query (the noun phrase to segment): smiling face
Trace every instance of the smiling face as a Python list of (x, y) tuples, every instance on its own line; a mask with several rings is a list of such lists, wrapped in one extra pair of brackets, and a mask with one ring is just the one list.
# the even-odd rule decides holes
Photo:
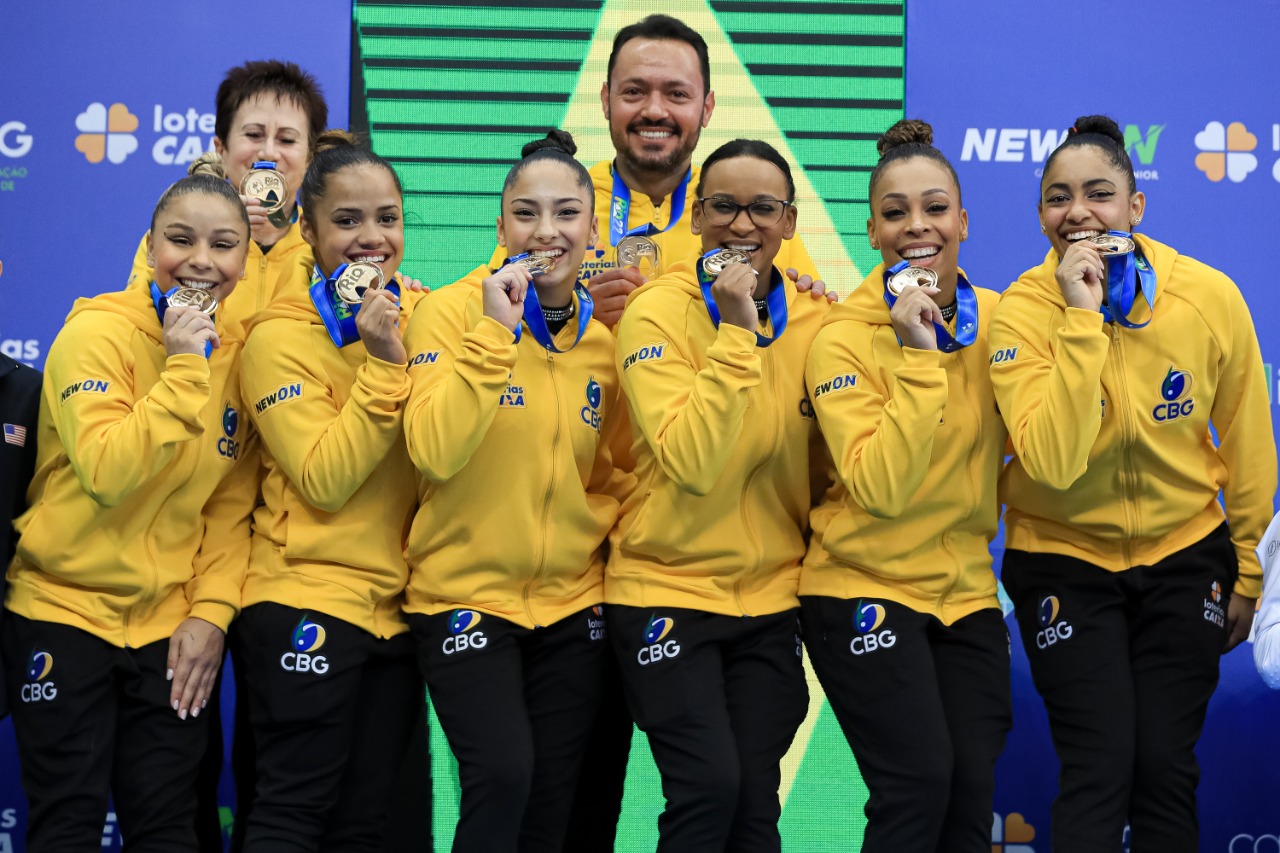
[(618, 52), (610, 80), (604, 84), (601, 94), (602, 104), (618, 159), (632, 170), (666, 175), (686, 167), (698, 142), (701, 129), (707, 126), (714, 107), (714, 94), (706, 91), (697, 53), (691, 44), (677, 40), (635, 38), (625, 43)]
[[(783, 241), (794, 237), (797, 214), (794, 205), (788, 204), (777, 222), (764, 228), (756, 223), (745, 208), (753, 203), (788, 200), (788, 185), (785, 177), (778, 167), (766, 160), (751, 156), (738, 156), (716, 161), (701, 172), (701, 196), (707, 202), (695, 204), (692, 209), (691, 231), (702, 236), (702, 252), (718, 249), (733, 249), (748, 254), (752, 268), (759, 272), (762, 285), (768, 287), (770, 269)], [(728, 224), (714, 225), (707, 218), (712, 211), (704, 209), (704, 204), (714, 206), (717, 200), (730, 201), (742, 207)]]
[(158, 215), (147, 239), (147, 252), (153, 259), (154, 281), (164, 293), (177, 285), (211, 291), (221, 304), (232, 293), (244, 270), (249, 238), (242, 211), (237, 209), (224, 197), (203, 192), (190, 192), (172, 199)]
[(536, 277), (535, 283), (540, 291), (563, 293), (566, 300), (574, 285), (587, 246), (596, 242), (598, 236), (591, 188), (581, 186), (579, 174), (567, 164), (545, 158), (529, 163), (519, 172), (514, 183), (504, 192), (502, 214), (497, 221), (498, 242), (511, 257), (525, 252), (547, 258), (553, 265), (549, 271)]
[(912, 265), (931, 269), (938, 274), (940, 286), (954, 285), (957, 277), (959, 244), (967, 237), (968, 226), (967, 213), (960, 205), (959, 190), (949, 171), (942, 164), (925, 157), (916, 156), (894, 162), (885, 169), (877, 182), (871, 204), (872, 215), (868, 221), (868, 236), (872, 246), (880, 251), (886, 268), (906, 259)]
[(323, 194), (316, 199), (313, 209), (305, 210), (300, 220), (302, 237), (311, 246), (322, 272), (328, 277), (344, 263), (365, 262), (378, 264), (389, 281), (402, 259), (404, 244), (402, 198), (391, 173), (379, 164), (361, 163), (333, 171), (326, 180)]
[(225, 140), (214, 137), (214, 148), (223, 158), (228, 179), (237, 189), (255, 161), (273, 161), (287, 183), (289, 199), (293, 198), (303, 179), (310, 155), (309, 142), (309, 122), (305, 110), (293, 100), (279, 98), (271, 93), (261, 93), (246, 100), (236, 111)]
[(1145, 210), (1145, 196), (1142, 192), (1128, 193), (1129, 180), (1125, 172), (1111, 163), (1102, 149), (1092, 145), (1078, 145), (1058, 152), (1043, 178), (1039, 212), (1041, 224), (1060, 258), (1072, 243), (1113, 230), (1131, 231)]

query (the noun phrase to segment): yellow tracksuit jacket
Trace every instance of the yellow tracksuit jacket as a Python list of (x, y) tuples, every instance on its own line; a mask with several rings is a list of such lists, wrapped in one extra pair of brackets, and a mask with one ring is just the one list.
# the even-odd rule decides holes
[(1003, 477), (1008, 548), (1076, 557), (1115, 572), (1153, 563), (1200, 540), (1224, 521), (1221, 493), (1241, 569), (1235, 592), (1252, 599), (1260, 593), (1261, 570), (1254, 550), (1269, 521), (1277, 481), (1276, 456), (1262, 359), (1253, 323), (1238, 287), (1225, 275), (1146, 236), (1135, 235), (1140, 250), (1155, 271), (1158, 290), (1151, 324), (1138, 330), (1104, 323), (1101, 313), (1066, 307), (1054, 277), (1059, 258), (1051, 249), (1042, 264), (1024, 273), (1003, 295), (993, 317), (990, 332), (992, 384), (1016, 454)]
[[(408, 452), (420, 474), (419, 507), (411, 528), (408, 555), (411, 574), (405, 597), (407, 612), (433, 614), (464, 606), (528, 627), (546, 626), (603, 600), (603, 544), (634, 482), (630, 474), (613, 466), (609, 444), (619, 393), (612, 334), (592, 319), (578, 345), (558, 355), (541, 348), (526, 328), (518, 344), (510, 330), (483, 314), (481, 283), (491, 272), (482, 266), (455, 284), (429, 294), (415, 313), (406, 338), (412, 387), (404, 419)], [(554, 337), (558, 348), (569, 347), (577, 331), (576, 316)]]
[[(406, 365), (384, 362), (368, 354), (361, 340), (340, 348), (333, 344), (309, 295), (313, 260), (306, 252), (296, 262), (273, 303), (253, 319), (244, 352), (241, 382), (248, 413), (261, 435), (265, 470), (261, 505), (255, 513), (253, 557), (243, 591), (243, 607), (268, 601), (300, 609), (316, 610), (351, 623), (383, 639), (408, 629), (401, 614), (402, 596), (408, 573), (403, 551), (416, 502), (415, 478), (404, 443), (402, 419), (410, 388)], [(400, 327), (404, 329), (421, 294), (402, 290)]]
[(256, 444), (241, 402), (238, 379), (241, 345), (215, 317), (222, 343), (209, 358), (191, 354), (166, 356), (161, 327), (149, 291), (135, 288), (78, 301), (48, 353), (44, 377), (37, 472), (29, 493), (31, 507), (15, 524), (21, 536), (9, 573), (7, 608), (28, 618), (72, 625), (119, 647), (140, 647), (169, 637), (187, 616), (199, 617), (225, 630), (240, 608), (240, 591), (249, 558), (249, 518), (256, 495)]
[(828, 304), (797, 293), (789, 280), (783, 282), (790, 316), (784, 334), (768, 348), (758, 347), (754, 332), (726, 323), (714, 327), (699, 289), (693, 260), (687, 260), (632, 294), (618, 329), (618, 360), (633, 433), (637, 499), (629, 503), (610, 557), (606, 583), (607, 602), (638, 607), (673, 606), (729, 615), (766, 615), (798, 606), (797, 587), (810, 507), (810, 445), (816, 427), (804, 387), (804, 364)]
[(999, 607), (988, 545), (996, 533), (999, 516), (997, 489), (1007, 438), (988, 377), (987, 329), (998, 295), (977, 287), (979, 329), (976, 342), (951, 354), (900, 346), (884, 298), (883, 265), (878, 265), (844, 303), (831, 309), (810, 353), (806, 374), (808, 392), (838, 473), (838, 481), (812, 515), (813, 534), (801, 574), (800, 595), (885, 598), (950, 624), (983, 608)]

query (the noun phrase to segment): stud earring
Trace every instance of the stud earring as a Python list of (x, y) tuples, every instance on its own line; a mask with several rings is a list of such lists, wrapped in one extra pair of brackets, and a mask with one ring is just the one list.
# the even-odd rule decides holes
[(1042, 233), (1047, 233), (1047, 231), (1046, 226), (1042, 223), (1040, 226)]

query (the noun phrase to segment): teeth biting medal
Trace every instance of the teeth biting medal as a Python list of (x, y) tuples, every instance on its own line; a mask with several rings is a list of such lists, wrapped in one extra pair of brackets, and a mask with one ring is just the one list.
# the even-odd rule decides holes
[(1088, 238), (1088, 242), (1094, 245), (1102, 255), (1130, 254), (1135, 251), (1135, 242), (1130, 238), (1112, 234), (1099, 235)]
[(930, 269), (914, 266), (909, 266), (889, 276), (885, 286), (895, 297), (900, 295), (907, 286), (913, 285), (921, 287), (937, 287), (938, 274)]
[(211, 314), (217, 309), (218, 301), (211, 291), (200, 288), (185, 286), (180, 286), (167, 297), (168, 306), (173, 307), (189, 307), (207, 315)]

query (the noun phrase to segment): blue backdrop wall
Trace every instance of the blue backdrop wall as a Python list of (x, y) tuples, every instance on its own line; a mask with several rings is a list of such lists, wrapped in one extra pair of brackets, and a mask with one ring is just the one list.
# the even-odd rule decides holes
[[(1149, 209), (1143, 227), (1152, 235), (1229, 273), (1240, 285), (1253, 311), (1267, 362), (1280, 364), (1280, 302), (1267, 261), (1280, 191), (1280, 102), (1273, 96), (1280, 60), (1272, 42), (1280, 29), (1280, 4), (1230, 1), (1211, 9), (1188, 0), (1077, 3), (1069, 7), (996, 0), (910, 0), (907, 7), (907, 114), (934, 123), (938, 143), (959, 170), (972, 231), (961, 260), (975, 282), (1001, 289), (1048, 249), (1037, 227), (1035, 204), (1042, 161), (1077, 114), (1105, 111), (1126, 127)], [(305, 5), (274, 0), (229, 0), (217, 5), (147, 1), (92, 5), (59, 1), (5, 6), (0, 75), (0, 351), (39, 366), (74, 297), (120, 288), (156, 197), (210, 141), (215, 87), (225, 69), (248, 58), (293, 58), (319, 76), (329, 100), (332, 125), (345, 127), (350, 94), (350, 0), (315, 0)], [(1280, 814), (1274, 807), (1280, 781), (1279, 695), (1268, 692), (1254, 673), (1248, 644), (1227, 656), (1201, 744), (1203, 851), (1280, 852)], [(1014, 640), (1015, 729), (1000, 765), (992, 853), (1045, 853), (1057, 766), (1019, 642)], [(20, 849), (25, 813), (10, 725), (0, 723), (0, 853)], [(107, 822), (103, 849), (119, 847), (118, 831)]]

